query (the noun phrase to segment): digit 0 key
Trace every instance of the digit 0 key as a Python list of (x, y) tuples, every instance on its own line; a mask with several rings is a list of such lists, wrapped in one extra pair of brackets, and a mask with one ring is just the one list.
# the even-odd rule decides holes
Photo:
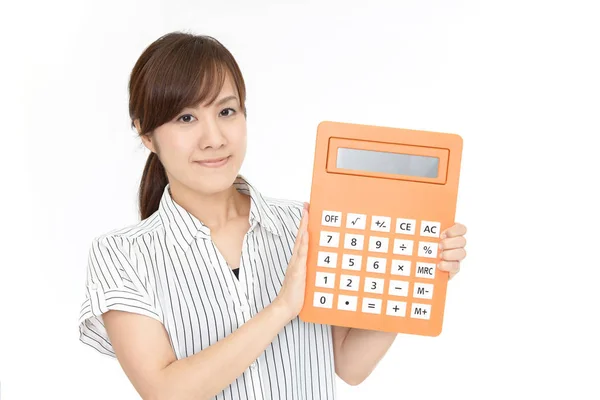
[(462, 138), (456, 134), (326, 121), (318, 124), (310, 201), (308, 229), (310, 235), (304, 305), (299, 315), (303, 321), (374, 330), (430, 336), (437, 336), (441, 333), (445, 307), (448, 273), (438, 269), (440, 233), (454, 224), (462, 153)]

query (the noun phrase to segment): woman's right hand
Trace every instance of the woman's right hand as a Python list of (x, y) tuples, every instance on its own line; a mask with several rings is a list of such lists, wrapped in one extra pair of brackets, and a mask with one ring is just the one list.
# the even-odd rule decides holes
[(308, 222), (308, 204), (304, 203), (303, 212), (290, 261), (288, 265), (283, 283), (276, 300), (280, 302), (289, 312), (290, 320), (296, 317), (302, 309), (304, 302), (306, 279), (306, 266), (309, 240), (307, 228)]

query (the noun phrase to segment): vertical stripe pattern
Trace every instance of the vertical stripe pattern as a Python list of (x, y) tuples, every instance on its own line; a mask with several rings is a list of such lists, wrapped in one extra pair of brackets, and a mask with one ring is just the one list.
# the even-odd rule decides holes
[[(115, 357), (101, 317), (104, 312), (113, 309), (146, 315), (164, 324), (177, 359), (181, 359), (197, 353), (232, 333), (275, 299), (281, 287), (297, 234), (302, 211), (302, 202), (264, 197), (240, 174), (234, 184), (237, 190), (251, 197), (250, 228), (244, 237), (238, 278), (212, 241), (209, 228), (171, 198), (168, 184), (163, 193), (158, 210), (148, 218), (133, 225), (114, 230), (94, 238), (89, 253), (85, 293), (79, 317), (80, 340), (104, 354)], [(214, 398), (219, 399), (288, 399), (292, 400), (335, 399), (336, 393), (331, 326), (304, 322), (297, 317), (286, 325), (261, 354), (241, 375)]]

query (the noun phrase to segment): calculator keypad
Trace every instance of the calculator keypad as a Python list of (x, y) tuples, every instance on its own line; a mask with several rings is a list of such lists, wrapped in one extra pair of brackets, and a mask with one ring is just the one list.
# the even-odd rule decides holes
[[(327, 210), (322, 212), (317, 267), (315, 285), (319, 289), (315, 292), (313, 304), (318, 307), (373, 314), (382, 314), (395, 317), (412, 318), (429, 320), (432, 310), (429, 301), (433, 299), (436, 266), (434, 262), (419, 261), (409, 259), (416, 256), (423, 259), (435, 259), (438, 255), (438, 243), (435, 239), (440, 235), (441, 222), (379, 215), (370, 215), (359, 213), (345, 213), (333, 210)], [(410, 281), (411, 277), (432, 282)], [(337, 289), (337, 294), (331, 293), (327, 289)]]

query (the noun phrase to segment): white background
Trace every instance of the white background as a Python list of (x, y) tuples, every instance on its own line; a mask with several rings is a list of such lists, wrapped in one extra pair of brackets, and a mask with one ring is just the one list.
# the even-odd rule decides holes
[(328, 120), (457, 133), (465, 140), (456, 220), (467, 225), (467, 257), (458, 276), (450, 282), (443, 334), (435, 339), (401, 334), (373, 374), (357, 388), (337, 380), (339, 399), (390, 398), (416, 399), (599, 398), (599, 213), (600, 16), (593, 1), (310, 1), (282, 2), (264, 1), (36, 1), (3, 5), (1, 15), (1, 132), (0, 377), (2, 399), (138, 399), (117, 362), (78, 342), (77, 318), (84, 293), (84, 274), (90, 240), (99, 233), (137, 221), (136, 192), (147, 152), (128, 124), (127, 85), (129, 72), (145, 47), (164, 33), (181, 29), (218, 38), (237, 58), (247, 83), (249, 149), (242, 171), (267, 196), (309, 200), (316, 127), (321, 120)]

